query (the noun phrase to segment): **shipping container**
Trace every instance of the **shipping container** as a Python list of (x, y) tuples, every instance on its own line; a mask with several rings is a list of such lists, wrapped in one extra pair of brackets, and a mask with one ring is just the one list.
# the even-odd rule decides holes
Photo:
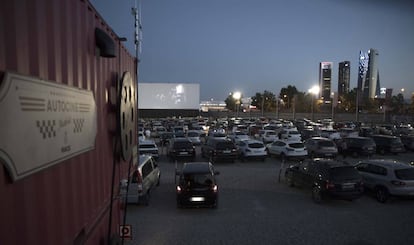
[(136, 144), (136, 103), (137, 59), (128, 53), (122, 41), (87, 0), (15, 0), (2, 2), (0, 9), (0, 149), (0, 244), (115, 244), (124, 218), (124, 201), (119, 197), (120, 179), (126, 178), (132, 159), (132, 149)]

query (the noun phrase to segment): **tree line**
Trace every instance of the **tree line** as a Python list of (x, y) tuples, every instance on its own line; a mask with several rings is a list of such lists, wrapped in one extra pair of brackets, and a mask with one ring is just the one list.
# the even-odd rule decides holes
[(253, 110), (257, 110), (265, 112), (273, 112), (277, 111), (284, 112), (289, 112), (294, 111), (300, 113), (305, 113), (309, 112), (313, 109), (314, 113), (331, 110), (333, 105), (336, 113), (356, 112), (356, 107), (360, 112), (375, 113), (383, 113), (385, 110), (387, 113), (400, 114), (414, 113), (414, 93), (410, 99), (410, 103), (406, 103), (405, 99), (402, 93), (395, 95), (388, 99), (382, 98), (371, 99), (367, 98), (362, 99), (360, 94), (359, 102), (357, 99), (357, 88), (355, 88), (343, 95), (338, 97), (337, 101), (330, 100), (326, 102), (322, 100), (315, 95), (297, 90), (295, 86), (290, 85), (281, 89), (278, 95), (277, 95), (270, 91), (266, 90), (261, 93), (257, 92), (250, 99), (248, 104), (242, 102), (247, 100), (243, 96), (242, 94), (240, 98), (235, 98), (231, 93), (225, 100), (226, 108), (231, 111), (253, 108)]

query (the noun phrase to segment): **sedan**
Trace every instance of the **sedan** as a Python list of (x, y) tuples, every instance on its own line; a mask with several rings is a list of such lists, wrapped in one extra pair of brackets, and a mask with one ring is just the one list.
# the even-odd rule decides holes
[(237, 144), (240, 156), (241, 159), (244, 160), (248, 158), (253, 158), (260, 159), (263, 161), (265, 160), (268, 154), (267, 153), (265, 145), (261, 141), (255, 140), (241, 140), (243, 141), (238, 141)]
[(283, 159), (287, 159), (294, 158), (303, 159), (308, 156), (308, 152), (303, 142), (299, 141), (294, 141), (276, 140), (266, 146), (269, 155), (271, 156), (273, 155), (281, 157)]

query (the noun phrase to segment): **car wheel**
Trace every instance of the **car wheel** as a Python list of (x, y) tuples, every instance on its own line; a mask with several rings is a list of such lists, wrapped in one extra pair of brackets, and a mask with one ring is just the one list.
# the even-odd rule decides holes
[(322, 199), (322, 194), (321, 190), (318, 186), (314, 186), (312, 189), (312, 199), (317, 203), (321, 203)]
[(388, 199), (389, 198), (389, 194), (388, 190), (384, 187), (377, 187), (375, 190), (375, 194), (377, 201), (381, 203), (385, 203)]

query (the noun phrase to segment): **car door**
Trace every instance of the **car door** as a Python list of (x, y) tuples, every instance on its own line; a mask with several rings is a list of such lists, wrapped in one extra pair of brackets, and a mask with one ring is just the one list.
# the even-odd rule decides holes
[(308, 161), (303, 161), (305, 162), (301, 162), (298, 166), (298, 169), (295, 174), (296, 176), (294, 177), (295, 181), (295, 183), (297, 183), (301, 186), (305, 186), (309, 177), (308, 167), (309, 163)]
[(375, 179), (372, 172), (373, 167), (368, 163), (360, 162), (356, 167), (357, 170), (363, 178), (364, 184), (365, 187), (369, 189), (373, 189), (375, 184)]

